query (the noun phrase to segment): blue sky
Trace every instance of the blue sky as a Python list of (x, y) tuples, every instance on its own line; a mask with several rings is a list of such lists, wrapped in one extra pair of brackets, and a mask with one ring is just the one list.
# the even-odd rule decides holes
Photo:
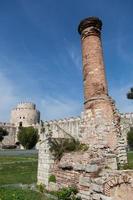
[(80, 37), (77, 31), (78, 24), (83, 19), (89, 16), (97, 16), (102, 19), (103, 23), (102, 39), (104, 51), (104, 57), (109, 90), (110, 95), (115, 99), (118, 109), (122, 112), (129, 112), (133, 111), (133, 103), (126, 99), (126, 93), (133, 84), (133, 0), (92, 0), (11, 0), (0, 0), (0, 87), (0, 121), (8, 121), (11, 108), (15, 106), (18, 102), (28, 101), (35, 102), (42, 115), (42, 119), (46, 120), (79, 115), (83, 108), (82, 66), (81, 59), (81, 50)]

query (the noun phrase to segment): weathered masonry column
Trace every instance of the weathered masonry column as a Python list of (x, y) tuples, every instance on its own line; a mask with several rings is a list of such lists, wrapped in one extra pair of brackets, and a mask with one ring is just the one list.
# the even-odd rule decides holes
[(118, 138), (120, 134), (119, 116), (115, 107), (114, 101), (108, 96), (108, 91), (105, 74), (105, 70), (103, 58), (103, 54), (101, 40), (101, 36), (102, 22), (99, 18), (95, 17), (90, 17), (81, 21), (79, 25), (78, 30), (81, 36), (82, 52), (83, 70), (84, 92), (84, 110), (82, 118), (81, 129), (81, 134), (82, 138), (81, 140), (85, 143), (89, 143), (90, 147), (99, 148), (110, 148), (111, 150), (116, 152), (118, 145)]
[(102, 47), (101, 42), (101, 33), (102, 23), (100, 19), (93, 17), (91, 17), (81, 21), (78, 30), (81, 35), (82, 47), (83, 70), (84, 82), (84, 96), (85, 100), (84, 105), (85, 103), (85, 109), (87, 109), (89, 105), (89, 101), (93, 100), (94, 98), (98, 96), (102, 98), (108, 95), (107, 86), (105, 75)]

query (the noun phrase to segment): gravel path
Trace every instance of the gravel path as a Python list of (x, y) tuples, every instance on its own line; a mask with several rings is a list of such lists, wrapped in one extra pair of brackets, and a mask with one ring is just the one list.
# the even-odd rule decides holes
[(22, 155), (26, 156), (33, 155), (38, 155), (38, 150), (0, 150), (0, 156), (17, 156)]

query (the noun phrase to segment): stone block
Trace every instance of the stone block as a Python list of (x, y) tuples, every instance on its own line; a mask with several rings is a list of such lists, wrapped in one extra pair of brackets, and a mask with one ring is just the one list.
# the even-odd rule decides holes
[(103, 187), (100, 185), (95, 184), (91, 184), (91, 190), (97, 192), (98, 193), (102, 193), (103, 191)]
[(85, 167), (85, 171), (89, 173), (96, 172), (99, 168), (96, 164), (90, 165), (92, 164), (87, 164)]
[(75, 171), (84, 171), (85, 169), (85, 165), (84, 164), (76, 163), (73, 168)]
[(79, 177), (79, 185), (84, 186), (90, 187), (90, 185), (91, 181), (89, 177), (81, 177), (83, 176)]
[(65, 162), (61, 162), (63, 163), (59, 163), (58, 167), (64, 169), (72, 169), (73, 167), (71, 163)]
[(92, 197), (93, 199), (94, 200), (100, 200), (100, 194), (94, 193)]
[(100, 200), (114, 200), (112, 198), (104, 195), (100, 194)]

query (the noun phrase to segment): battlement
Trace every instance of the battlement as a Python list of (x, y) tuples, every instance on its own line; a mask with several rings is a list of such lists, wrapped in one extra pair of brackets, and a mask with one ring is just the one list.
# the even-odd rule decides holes
[(0, 123), (0, 127), (15, 127), (15, 125), (13, 123), (1, 122)]
[(12, 110), (26, 109), (31, 109), (35, 110), (36, 109), (36, 105), (34, 103), (30, 102), (22, 102), (20, 103), (16, 106), (17, 107)]
[(44, 121), (45, 124), (51, 124), (62, 123), (66, 123), (71, 122), (80, 121), (81, 119), (81, 117), (79, 116), (77, 117), (73, 117), (67, 118), (56, 120)]
[(121, 118), (124, 118), (129, 119), (133, 118), (133, 113), (132, 112), (130, 113), (120, 113)]
[(56, 120), (46, 121), (44, 122), (44, 126), (45, 126), (49, 125), (54, 137), (58, 138), (59, 137), (64, 137), (68, 134), (76, 138), (79, 138), (79, 130), (81, 119), (80, 117), (72, 117), (63, 119)]

